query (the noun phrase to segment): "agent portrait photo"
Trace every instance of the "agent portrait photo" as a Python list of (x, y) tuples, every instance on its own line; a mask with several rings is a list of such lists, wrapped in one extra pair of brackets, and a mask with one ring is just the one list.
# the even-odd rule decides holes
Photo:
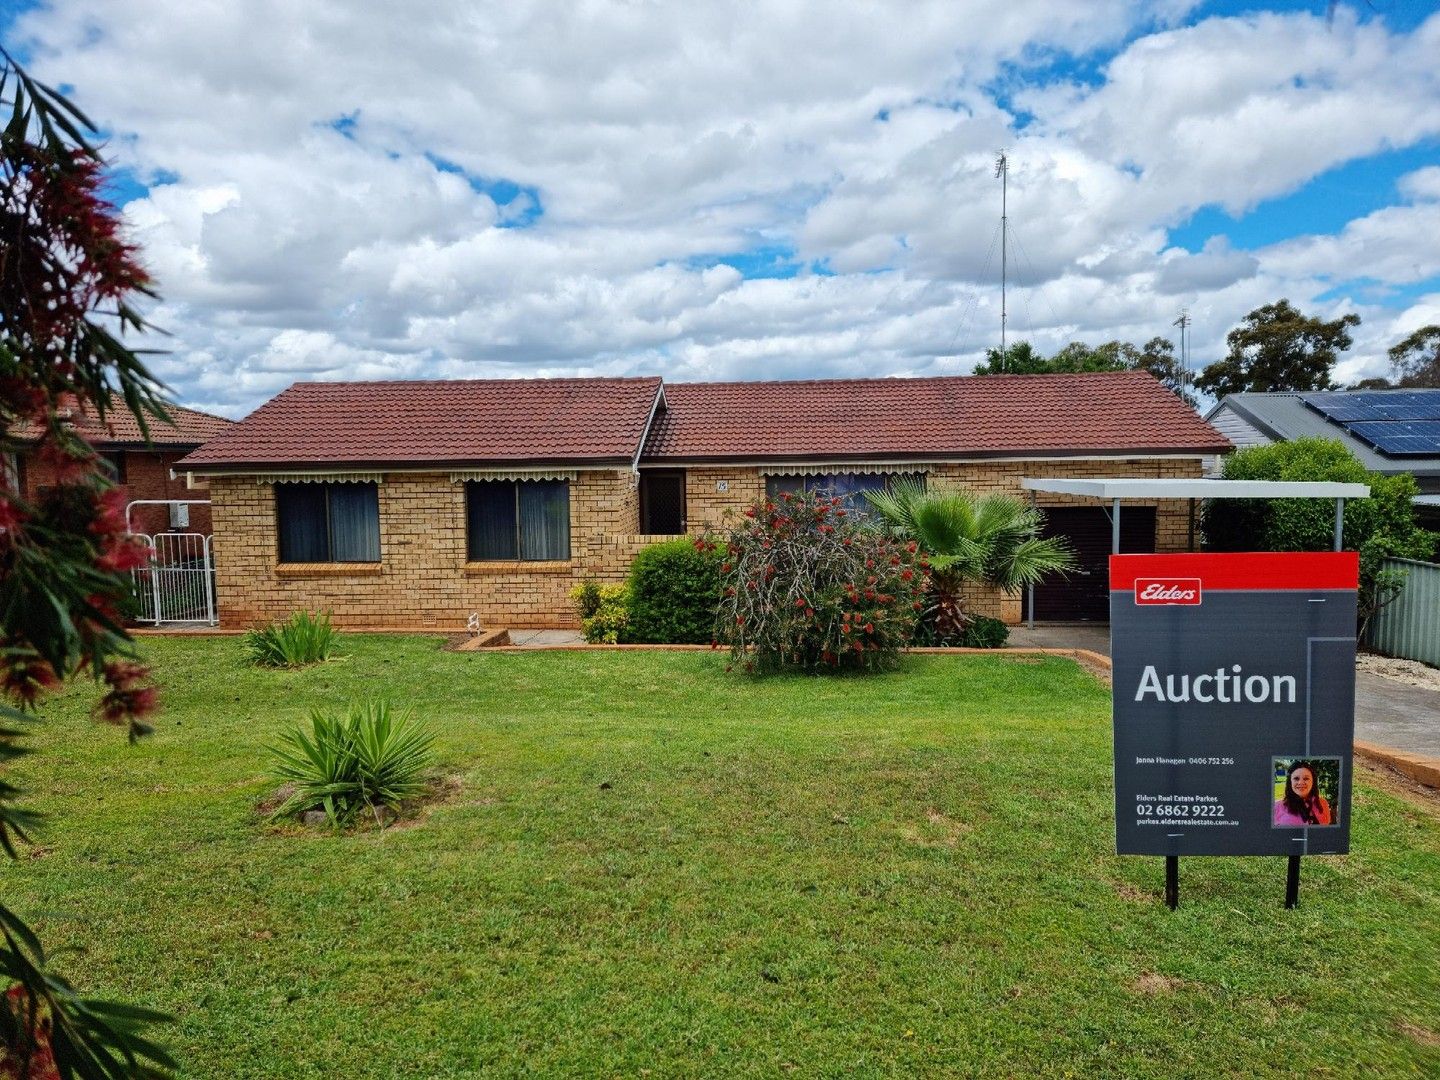
[(1272, 758), (1273, 826), (1279, 828), (1330, 826), (1338, 824), (1336, 807), (1338, 803), (1341, 759), (1337, 757), (1315, 758)]

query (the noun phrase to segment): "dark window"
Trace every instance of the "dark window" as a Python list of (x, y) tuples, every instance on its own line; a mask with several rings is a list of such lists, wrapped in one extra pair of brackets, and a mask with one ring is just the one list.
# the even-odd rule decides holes
[(514, 481), (467, 481), (467, 558), (471, 561), (501, 560), (566, 561), (570, 559), (569, 512), (569, 483), (563, 480)]
[(766, 494), (772, 501), (784, 493), (795, 493), (820, 490), (843, 498), (848, 508), (863, 513), (869, 508), (863, 492), (888, 490), (895, 481), (903, 477), (923, 483), (923, 474), (911, 473), (833, 473), (810, 475), (776, 475), (766, 477)]
[(126, 454), (122, 451), (100, 453), (99, 457), (102, 469), (113, 484), (124, 486), (128, 481), (126, 463)]
[(280, 562), (285, 563), (336, 562), (379, 562), (380, 544), (377, 483), (282, 483), (275, 486)]
[(641, 532), (645, 534), (666, 535), (677, 535), (685, 533), (685, 474), (681, 472), (647, 472), (641, 475), (640, 494)]

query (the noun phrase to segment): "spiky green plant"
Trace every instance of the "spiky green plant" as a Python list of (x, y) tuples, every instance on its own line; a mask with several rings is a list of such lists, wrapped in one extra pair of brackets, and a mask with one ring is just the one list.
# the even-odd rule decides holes
[(426, 788), (425, 774), (433, 764), (433, 737), (425, 726), (405, 714), (397, 714), (386, 701), (368, 701), (351, 706), (342, 716), (315, 710), (310, 713), (310, 730), (299, 727), (283, 735), (278, 745), (270, 747), (276, 779), (295, 786), (295, 792), (273, 812), (276, 818), (322, 809), (335, 827), (351, 823), (360, 812), (369, 810), (380, 823), (380, 809), (420, 795)]
[(1012, 591), (1037, 583), (1049, 573), (1064, 573), (1075, 565), (1073, 552), (1062, 539), (1040, 537), (1045, 515), (1014, 496), (1002, 494), (976, 495), (961, 491), (929, 491), (917, 481), (901, 478), (886, 491), (866, 493), (874, 517), (893, 534), (913, 539), (929, 554), (930, 584), (922, 619), (923, 628), (936, 645), (960, 644), (973, 617), (966, 609), (962, 593), (966, 583), (977, 582)]
[(340, 636), (332, 627), (328, 611), (313, 615), (306, 611), (295, 611), (286, 622), (252, 629), (246, 632), (243, 641), (247, 656), (254, 665), (269, 667), (301, 667), (328, 659)]

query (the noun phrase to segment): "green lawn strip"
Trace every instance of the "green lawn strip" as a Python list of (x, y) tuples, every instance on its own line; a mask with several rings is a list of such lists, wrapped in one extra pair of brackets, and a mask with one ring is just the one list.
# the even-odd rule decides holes
[[(741, 678), (713, 653), (445, 654), (434, 638), (347, 637), (345, 658), (297, 672), (248, 669), (233, 639), (146, 641), (167, 690), (155, 736), (135, 748), (89, 720), (83, 685), (52, 704), (23, 777), (55, 821), (44, 854), (3, 869), (7, 902), (38, 919), (50, 944), (77, 946), (63, 967), (87, 988), (175, 1011), (170, 1040), (194, 1076), (766, 1073), (908, 1073), (1250, 1076), (1354, 1072), (1420, 1076), (1440, 1068), (1440, 919), (1440, 834), (1434, 813), (1359, 784), (1352, 857), (1306, 860), (1301, 909), (1284, 912), (1281, 859), (1185, 859), (1179, 912), (1159, 904), (1160, 862), (1112, 855), (1108, 691), (1067, 660), (912, 656), (901, 672), (872, 678)], [(378, 692), (430, 720), (455, 791), (405, 827), (346, 835), (264, 824), (254, 805), (271, 790), (263, 747), (309, 711)]]

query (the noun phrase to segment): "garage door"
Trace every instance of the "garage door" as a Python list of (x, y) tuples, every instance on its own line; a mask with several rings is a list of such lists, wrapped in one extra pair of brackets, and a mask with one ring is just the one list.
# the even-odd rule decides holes
[[(1076, 553), (1078, 567), (1066, 578), (1056, 576), (1036, 586), (1034, 596), (1036, 620), (1107, 622), (1109, 617), (1108, 560), (1112, 545), (1112, 527), (1107, 510), (1088, 506), (1046, 509), (1046, 524), (1043, 535), (1064, 537)], [(1121, 553), (1152, 553), (1155, 549), (1155, 507), (1123, 507), (1121, 514)]]

